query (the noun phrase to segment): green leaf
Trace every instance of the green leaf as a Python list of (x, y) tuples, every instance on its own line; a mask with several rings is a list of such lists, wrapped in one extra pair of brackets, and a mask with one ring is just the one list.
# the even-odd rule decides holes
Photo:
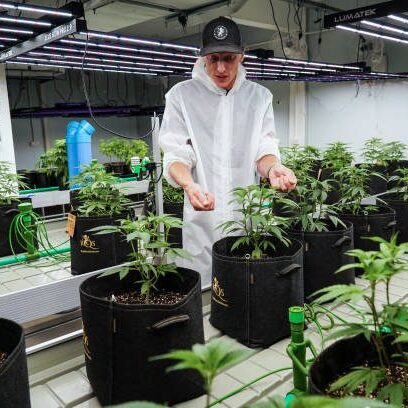
[(378, 396), (378, 399), (383, 400), (388, 400), (390, 403), (402, 408), (404, 399), (408, 397), (408, 390), (405, 384), (397, 383), (393, 383), (387, 385), (382, 388)]
[(315, 299), (314, 303), (321, 304), (332, 301), (336, 303), (349, 301), (355, 303), (359, 301), (363, 298), (364, 294), (364, 290), (358, 286), (353, 284), (347, 285), (340, 284), (338, 285), (333, 285), (329, 287), (316, 291), (313, 296), (321, 295), (316, 299)]
[(378, 386), (380, 382), (386, 379), (386, 374), (384, 369), (378, 369), (370, 367), (356, 367), (349, 373), (341, 377), (330, 386), (330, 390), (333, 391), (341, 389), (344, 389), (346, 393), (350, 393), (356, 390), (360, 385), (365, 385), (366, 396), (370, 395)]

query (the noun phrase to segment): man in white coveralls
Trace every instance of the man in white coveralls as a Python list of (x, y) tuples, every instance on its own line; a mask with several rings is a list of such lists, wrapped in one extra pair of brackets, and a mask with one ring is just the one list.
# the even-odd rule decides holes
[(281, 164), (276, 136), (271, 92), (266, 88), (246, 79), (246, 71), (242, 64), (244, 48), (238, 26), (228, 18), (221, 17), (208, 22), (203, 31), (200, 55), (193, 69), (192, 78), (177, 84), (166, 94), (166, 105), (160, 133), (160, 144), (164, 153), (163, 164), (164, 175), (171, 185), (183, 188), (185, 192), (184, 219), (186, 226), (183, 230), (183, 246), (192, 256), (192, 260), (183, 260), (180, 265), (200, 272), (203, 288), (211, 284), (211, 251), (213, 243), (222, 237), (222, 232), (216, 228), (219, 224), (237, 217), (230, 202), (232, 189), (257, 183), (257, 175), (268, 178), (272, 187), (288, 192), (295, 188), (297, 181), (293, 172)]

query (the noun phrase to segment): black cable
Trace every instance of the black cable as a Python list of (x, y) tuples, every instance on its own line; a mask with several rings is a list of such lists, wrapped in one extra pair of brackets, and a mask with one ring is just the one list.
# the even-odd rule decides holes
[(69, 90), (68, 101), (70, 101), (72, 97), (73, 93), (73, 88), (72, 81), (70, 73), (70, 70), (65, 71), (67, 72), (67, 76), (69, 85)]
[[(94, 70), (93, 75), (93, 77), (95, 93), (98, 99), (103, 106), (105, 103), (104, 99), (100, 96), (98, 89), (96, 78), (97, 73)], [(91, 86), (90, 88), (92, 88)]]
[(277, 28), (280, 40), (282, 51), (285, 58), (287, 59), (287, 57), (284, 48), (283, 40), (281, 32), (276, 20), (275, 13), (273, 5), (272, 0), (269, 0), (270, 5), (271, 7), (273, 20), (275, 25)]
[(20, 102), (24, 90), (25, 84), (23, 80), (23, 72), (20, 73), (19, 88), (18, 93), (15, 101), (13, 105), (13, 110), (15, 110)]
[(89, 35), (87, 33), (86, 38), (86, 42), (80, 70), (81, 74), (83, 90), (88, 109), (90, 116), (97, 127), (107, 132), (122, 138), (130, 140), (147, 138), (148, 136), (152, 134), (155, 129), (154, 126), (145, 134), (140, 137), (136, 138), (130, 137), (117, 132), (110, 129), (104, 126), (97, 121), (93, 114), (88, 92), (85, 81), (84, 68), (89, 39)]
[(53, 84), (55, 93), (59, 96), (64, 103), (68, 102), (68, 101), (60, 91), (58, 90), (57, 85), (57, 80), (54, 75), (54, 77)]
[(290, 21), (291, 7), (291, 3), (288, 2), (287, 5), (288, 5), (287, 22), (287, 32), (290, 33)]
[(298, 5), (294, 5), (295, 10), (294, 19), (295, 25), (296, 23), (299, 27), (300, 34), (303, 35), (303, 31), (302, 24), (299, 14), (300, 7), (299, 0), (297, 0), (297, 4)]

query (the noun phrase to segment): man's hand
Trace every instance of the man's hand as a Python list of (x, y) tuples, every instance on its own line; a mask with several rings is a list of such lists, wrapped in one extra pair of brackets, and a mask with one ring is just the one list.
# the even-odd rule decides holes
[(185, 192), (187, 193), (189, 200), (193, 208), (197, 211), (210, 211), (214, 210), (215, 203), (215, 199), (213, 194), (206, 192), (204, 194), (201, 188), (197, 183), (192, 182), (185, 188)]
[(291, 170), (284, 166), (280, 164), (275, 164), (269, 169), (268, 174), (269, 181), (272, 187), (278, 189), (282, 191), (290, 191), (294, 189), (297, 184), (297, 180), (292, 170)]

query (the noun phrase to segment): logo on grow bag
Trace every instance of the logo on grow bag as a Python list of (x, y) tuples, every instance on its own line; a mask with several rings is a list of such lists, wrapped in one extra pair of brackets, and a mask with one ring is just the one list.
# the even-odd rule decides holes
[(83, 235), (82, 235), (80, 243), (81, 249), (80, 253), (99, 253), (99, 249), (96, 245), (96, 242), (89, 237), (89, 235), (85, 234)]
[(215, 277), (214, 277), (212, 285), (212, 297), (214, 301), (222, 305), (222, 306), (229, 307), (228, 302), (224, 297), (225, 295), (224, 290), (220, 285), (219, 280)]
[(89, 339), (86, 333), (85, 327), (84, 326), (82, 322), (83, 332), (83, 337), (84, 353), (86, 357), (90, 360), (92, 360), (91, 351), (90, 353), (89, 346)]

